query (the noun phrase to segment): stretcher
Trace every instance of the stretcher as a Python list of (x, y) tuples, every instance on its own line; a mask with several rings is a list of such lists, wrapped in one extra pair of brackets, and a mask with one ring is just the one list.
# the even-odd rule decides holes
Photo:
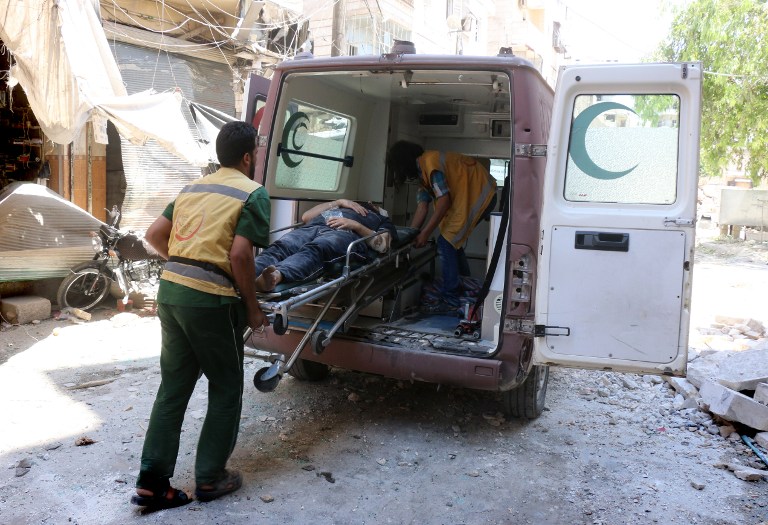
[[(291, 322), (292, 314), (302, 306), (312, 304), (318, 312), (306, 327), (296, 327), (307, 330), (287, 362), (282, 354), (272, 355), (275, 360), (272, 366), (260, 369), (254, 377), (254, 384), (258, 390), (265, 392), (274, 390), (282, 375), (291, 368), (309, 341), (314, 353), (321, 354), (336, 333), (344, 333), (360, 311), (390, 291), (399, 294), (404, 283), (412, 278), (421, 266), (433, 263), (436, 251), (433, 243), (416, 254), (412, 254), (412, 243), (418, 233), (417, 228), (397, 227), (397, 242), (392, 242), (388, 251), (372, 257), (368, 262), (360, 264), (354, 261), (353, 255), (357, 246), (385, 232), (375, 232), (352, 242), (347, 248), (343, 264), (334, 265), (327, 268), (323, 276), (308, 283), (281, 283), (274, 292), (259, 294), (260, 306), (270, 320), (273, 332), (278, 335), (285, 334)], [(332, 326), (320, 327), (332, 306), (337, 305), (342, 293), (345, 297)], [(303, 309), (301, 317), (305, 320), (307, 310)]]

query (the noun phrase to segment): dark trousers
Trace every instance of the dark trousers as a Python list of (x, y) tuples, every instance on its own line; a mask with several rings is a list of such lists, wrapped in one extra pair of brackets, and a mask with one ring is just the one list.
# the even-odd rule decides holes
[[(293, 230), (273, 243), (255, 258), (256, 274), (260, 275), (265, 268), (271, 265), (275, 266), (281, 273), (285, 282), (296, 282), (316, 278), (323, 272), (325, 264), (345, 257), (348, 245), (360, 236), (348, 230), (336, 230), (326, 225), (310, 225)], [(358, 260), (365, 259), (366, 248), (363, 243), (358, 243), (355, 253)]]
[(198, 485), (215, 482), (223, 475), (226, 464), (235, 446), (240, 422), (243, 386), (243, 336), (246, 320), (245, 308), (240, 302), (216, 307), (188, 307), (160, 303), (157, 311), (161, 322), (162, 345), (160, 358), (161, 382), (152, 410), (142, 453), (141, 468), (137, 483), (138, 487), (154, 490), (165, 487), (174, 473), (184, 415), (190, 398), (201, 373), (208, 379), (208, 409), (199, 439), (195, 465), (195, 478)]

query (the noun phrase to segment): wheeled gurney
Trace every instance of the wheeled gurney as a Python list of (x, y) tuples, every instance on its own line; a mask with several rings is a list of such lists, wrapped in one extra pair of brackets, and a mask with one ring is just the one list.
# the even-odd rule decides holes
[[(281, 283), (274, 292), (259, 294), (261, 308), (271, 320), (273, 332), (278, 335), (286, 334), (292, 313), (305, 305), (313, 304), (319, 311), (308, 326), (304, 335), (286, 363), (283, 354), (276, 355), (274, 364), (258, 371), (254, 378), (254, 385), (261, 391), (270, 391), (275, 388), (282, 374), (290, 370), (309, 340), (314, 353), (321, 354), (336, 333), (344, 332), (361, 311), (383, 295), (394, 289), (398, 295), (403, 284), (414, 276), (418, 268), (433, 262), (435, 255), (434, 244), (412, 256), (412, 243), (418, 233), (417, 229), (397, 226), (397, 241), (392, 244), (387, 252), (374, 256), (368, 263), (355, 264), (352, 257), (355, 247), (384, 232), (380, 231), (353, 241), (347, 248), (343, 266), (339, 264), (331, 266), (323, 276), (308, 283)], [(319, 329), (329, 310), (336, 302), (343, 290), (345, 299), (341, 312), (331, 327)], [(306, 319), (306, 308), (301, 312)]]

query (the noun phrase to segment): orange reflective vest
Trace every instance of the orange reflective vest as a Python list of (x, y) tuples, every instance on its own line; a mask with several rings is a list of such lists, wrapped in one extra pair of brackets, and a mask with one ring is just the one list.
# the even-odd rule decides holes
[(497, 186), (495, 180), (483, 166), (476, 159), (457, 153), (433, 151), (425, 151), (418, 160), (424, 186), (430, 188), (431, 174), (435, 171), (441, 171), (445, 176), (451, 199), (451, 207), (441, 221), (439, 226), (441, 235), (457, 249), (462, 247), (496, 194)]
[[(229, 256), (242, 208), (252, 192), (262, 186), (246, 177), (239, 171), (231, 168), (221, 168), (216, 172), (187, 185), (177, 197), (174, 206), (172, 226), (169, 241), (169, 258), (161, 278), (200, 291), (222, 296), (238, 296), (233, 283), (231, 265)], [(192, 262), (203, 263), (197, 265), (174, 261), (174, 257)], [(215, 264), (215, 271), (204, 268)]]

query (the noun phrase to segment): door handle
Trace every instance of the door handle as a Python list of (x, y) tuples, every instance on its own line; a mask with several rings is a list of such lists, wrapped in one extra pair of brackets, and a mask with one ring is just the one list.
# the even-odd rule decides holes
[(629, 233), (596, 232), (577, 231), (575, 235), (575, 249), (594, 250), (611, 251), (628, 252), (629, 248)]

